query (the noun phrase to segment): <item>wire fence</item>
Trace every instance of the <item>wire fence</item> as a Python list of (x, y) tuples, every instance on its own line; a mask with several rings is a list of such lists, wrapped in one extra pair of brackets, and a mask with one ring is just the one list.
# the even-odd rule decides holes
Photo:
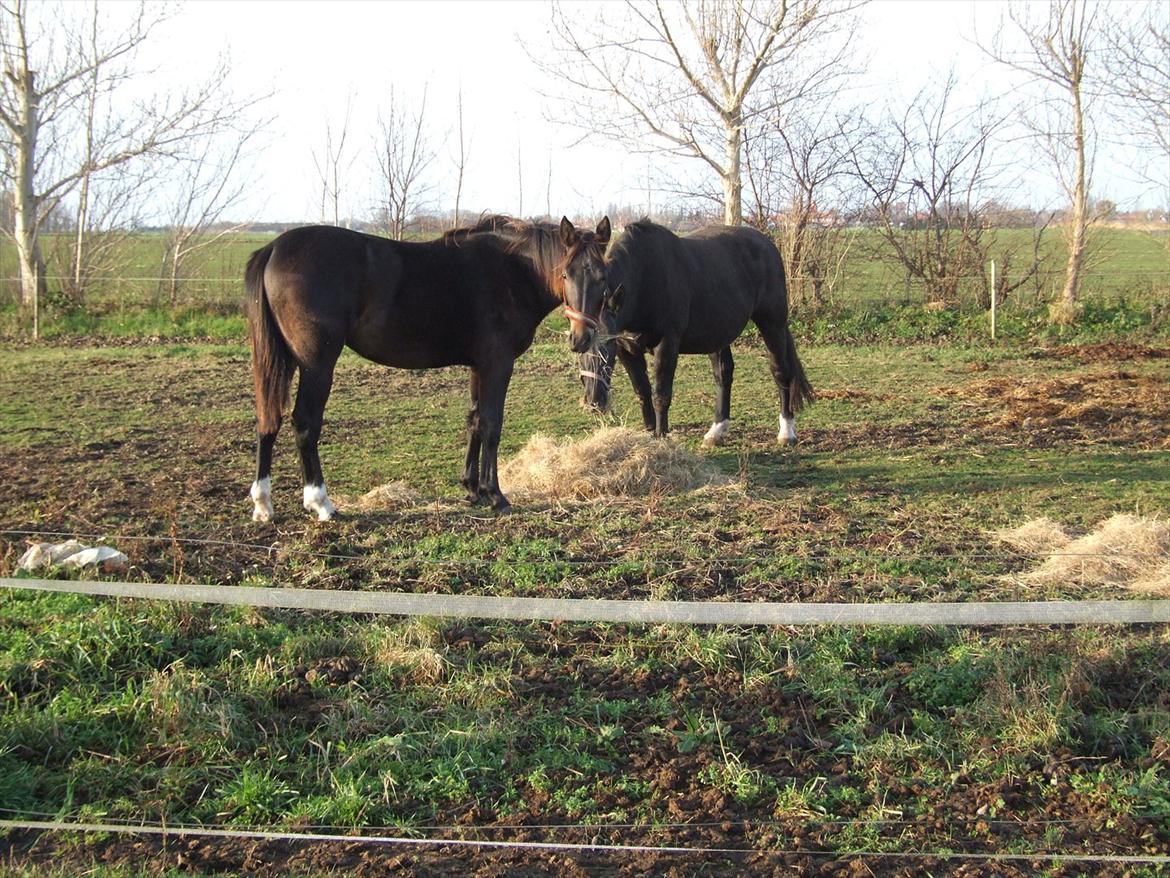
[[(948, 846), (933, 850), (886, 851), (848, 847), (844, 849), (797, 847), (756, 847), (682, 846), (622, 843), (541, 841), (395, 835), (296, 832), (174, 825), (142, 822), (132, 825), (107, 821), (37, 820), (6, 820), (0, 820), (0, 829), (51, 832), (100, 833), (181, 838), (194, 837), (313, 844), (377, 845), (405, 848), (437, 847), (488, 850), (520, 850), (569, 853), (628, 854), (650, 854), (666, 857), (726, 856), (830, 858), (836, 860), (877, 860), (1011, 862), (1057, 864), (1087, 864), (1170, 865), (1170, 855), (1114, 853), (1057, 853), (1049, 851), (955, 851)], [(480, 827), (463, 827), (463, 833), (476, 834)]]
[[(48, 306), (67, 300), (83, 300), (87, 307), (102, 310), (130, 310), (175, 305), (184, 307), (223, 309), (242, 300), (244, 259), (213, 273), (194, 273), (176, 278), (173, 294), (171, 277), (143, 273), (102, 275), (87, 280), (81, 290), (66, 295), (63, 291), (75, 289), (74, 278), (53, 273), (44, 277), (50, 288)], [(814, 300), (809, 280), (791, 276), (788, 291), (798, 312), (827, 306), (874, 305), (925, 305), (940, 298), (929, 281), (883, 268), (876, 268), (856, 277), (845, 277), (828, 286)], [(1144, 298), (1170, 290), (1170, 264), (1164, 268), (1150, 267), (1148, 262), (1136, 262), (1130, 265), (1113, 264), (1107, 269), (1089, 269), (1081, 275), (1082, 299)], [(1007, 297), (1007, 307), (1033, 306), (1055, 300), (1064, 277), (1052, 272), (1026, 283)], [(990, 273), (953, 275), (945, 281), (955, 289), (949, 305), (972, 306), (985, 300), (988, 294)], [(14, 305), (20, 301), (20, 276), (7, 272), (0, 279), (0, 304)]]

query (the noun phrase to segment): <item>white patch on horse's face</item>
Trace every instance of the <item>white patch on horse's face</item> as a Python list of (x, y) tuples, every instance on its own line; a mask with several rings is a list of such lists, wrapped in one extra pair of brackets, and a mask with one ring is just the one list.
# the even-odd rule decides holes
[(320, 485), (305, 485), (303, 493), (303, 505), (307, 511), (316, 513), (320, 521), (327, 521), (333, 518), (336, 513), (336, 509), (328, 497), (324, 484)]
[(271, 491), (270, 478), (266, 477), (253, 483), (250, 490), (250, 496), (254, 504), (252, 517), (255, 522), (270, 522), (274, 515), (274, 509), (271, 500)]
[(781, 413), (779, 431), (777, 437), (777, 442), (781, 445), (792, 445), (796, 444), (797, 438), (795, 427), (795, 421), (794, 417), (786, 417)]
[(703, 446), (717, 446), (722, 444), (725, 436), (729, 427), (729, 420), (725, 420), (714, 423), (704, 436), (703, 441)]

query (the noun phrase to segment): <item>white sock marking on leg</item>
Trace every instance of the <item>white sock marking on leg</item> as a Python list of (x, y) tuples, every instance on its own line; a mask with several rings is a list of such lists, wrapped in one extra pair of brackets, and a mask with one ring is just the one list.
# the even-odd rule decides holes
[(797, 440), (794, 417), (786, 417), (781, 413), (779, 431), (777, 437), (778, 444), (787, 445), (795, 444)]
[(254, 504), (252, 517), (255, 522), (270, 522), (274, 515), (274, 509), (271, 500), (271, 486), (269, 476), (253, 482), (250, 491), (250, 496)]
[(703, 438), (703, 445), (710, 446), (721, 445), (729, 427), (730, 420), (726, 419), (722, 421), (713, 423)]
[(320, 521), (326, 521), (333, 518), (336, 511), (334, 506), (328, 497), (325, 485), (305, 485), (303, 495), (303, 507), (308, 511), (316, 513)]

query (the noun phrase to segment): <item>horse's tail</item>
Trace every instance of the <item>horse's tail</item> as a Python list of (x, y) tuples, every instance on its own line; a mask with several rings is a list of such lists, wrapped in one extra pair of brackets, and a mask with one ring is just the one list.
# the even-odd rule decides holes
[(264, 273), (273, 249), (271, 244), (252, 253), (247, 264), (245, 275), (245, 285), (258, 432), (262, 434), (273, 434), (279, 429), (284, 408), (288, 401), (294, 365), (292, 354), (272, 314), (264, 284)]
[(806, 376), (803, 366), (797, 354), (795, 342), (790, 330), (787, 326), (783, 329), (785, 334), (784, 366), (790, 377), (789, 394), (789, 404), (792, 411), (799, 411), (806, 403), (810, 404), (816, 400), (816, 394)]

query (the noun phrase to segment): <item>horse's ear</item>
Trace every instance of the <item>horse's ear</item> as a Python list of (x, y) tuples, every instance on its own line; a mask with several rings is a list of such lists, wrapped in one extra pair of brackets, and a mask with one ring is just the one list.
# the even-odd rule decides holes
[(563, 216), (559, 228), (563, 243), (567, 246), (571, 246), (576, 242), (577, 234), (573, 225), (567, 217)]
[(605, 304), (609, 311), (615, 314), (620, 310), (624, 296), (624, 285), (620, 284), (609, 293), (605, 300)]
[(597, 225), (596, 232), (601, 244), (604, 245), (609, 241), (611, 234), (611, 224), (607, 215)]

